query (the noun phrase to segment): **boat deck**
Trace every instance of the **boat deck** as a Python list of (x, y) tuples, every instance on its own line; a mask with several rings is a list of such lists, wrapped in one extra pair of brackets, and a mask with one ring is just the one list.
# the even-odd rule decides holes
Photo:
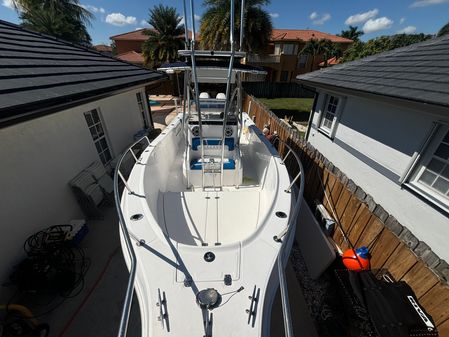
[[(199, 246), (223, 244), (240, 241), (254, 232), (257, 227), (259, 220), (260, 194), (259, 188), (246, 188), (237, 192), (233, 191), (193, 192), (189, 191), (183, 192), (167, 192), (163, 194), (162, 210), (166, 230), (171, 238), (182, 244)], [(245, 207), (245, 212), (235, 212), (243, 203)]]

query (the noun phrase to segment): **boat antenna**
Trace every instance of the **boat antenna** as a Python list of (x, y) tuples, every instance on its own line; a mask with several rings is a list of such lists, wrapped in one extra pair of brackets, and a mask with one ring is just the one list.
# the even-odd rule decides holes
[(186, 10), (186, 2), (187, 1), (183, 0), (183, 4), (184, 20), (185, 39), (185, 49), (189, 49), (188, 29), (187, 11)]
[(243, 51), (243, 41), (244, 35), (245, 17), (244, 13), (245, 11), (245, 0), (242, 0), (241, 3), (241, 9), (240, 28), (240, 51)]

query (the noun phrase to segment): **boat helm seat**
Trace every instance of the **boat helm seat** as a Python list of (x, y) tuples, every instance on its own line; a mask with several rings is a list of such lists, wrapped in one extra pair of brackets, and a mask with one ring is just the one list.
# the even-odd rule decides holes
[(226, 95), (225, 94), (220, 92), (220, 94), (219, 92), (216, 96), (216, 99), (224, 100), (226, 99)]
[(201, 92), (199, 98), (202, 99), (209, 99), (210, 97), (209, 93), (207, 92)]

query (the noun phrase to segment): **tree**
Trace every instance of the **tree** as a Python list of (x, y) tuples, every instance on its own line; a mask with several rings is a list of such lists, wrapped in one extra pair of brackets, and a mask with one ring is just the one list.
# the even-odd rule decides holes
[(337, 47), (337, 45), (330, 40), (328, 39), (322, 39), (318, 41), (320, 45), (320, 49), (319, 51), (323, 54), (324, 60), (324, 67), (328, 67), (328, 60), (335, 57), (337, 59), (341, 58), (342, 57), (342, 53), (341, 48)]
[(439, 37), (444, 35), (449, 34), (449, 23), (448, 23), (445, 25), (438, 31), (437, 36)]
[[(229, 36), (230, 34), (230, 12), (231, 0), (203, 0), (206, 11), (203, 16), (200, 27), (201, 42), (201, 46), (206, 49), (217, 50), (230, 50)], [(245, 6), (244, 35), (243, 50), (255, 53), (263, 51), (267, 48), (273, 27), (270, 15), (266, 11), (261, 8), (261, 6), (269, 4), (269, 0), (245, 0)], [(234, 39), (236, 48), (240, 45), (240, 15), (241, 9), (239, 5), (241, 1), (235, 0), (231, 1), (235, 1), (235, 24)]]
[(364, 43), (359, 41), (351, 45), (344, 53), (342, 60), (344, 62), (350, 61), (377, 54), (383, 52), (410, 45), (416, 43), (424, 41), (433, 37), (431, 35), (422, 34), (422, 33), (420, 34), (400, 34), (389, 36), (381, 36), (370, 40)]
[(167, 6), (160, 4), (150, 10), (148, 22), (153, 28), (145, 30), (144, 33), (150, 37), (142, 44), (143, 55), (145, 59), (145, 65), (152, 67), (156, 67), (164, 62), (172, 62), (178, 59), (178, 50), (183, 49), (183, 45), (184, 25), (180, 24), (182, 19), (176, 11), (176, 8)]
[(360, 37), (364, 34), (363, 31), (358, 30), (358, 28), (356, 25), (355, 27), (350, 25), (348, 30), (342, 30), (339, 36), (353, 40), (355, 42), (360, 41)]
[(311, 66), (310, 71), (314, 71), (313, 70), (315, 64), (315, 61), (317, 56), (323, 53), (323, 44), (317, 39), (312, 39), (308, 41), (307, 42), (304, 47), (300, 50), (299, 55), (305, 54), (311, 56)]
[(111, 38), (111, 44), (110, 42), (112, 53), (112, 55), (115, 56), (117, 55), (117, 50), (115, 40), (112, 40)]
[(90, 45), (91, 39), (86, 27), (90, 22), (94, 15), (81, 6), (78, 0), (14, 0), (14, 4), (22, 21), (21, 25), (26, 28), (42, 33), (50, 35), (71, 42), (84, 45)]

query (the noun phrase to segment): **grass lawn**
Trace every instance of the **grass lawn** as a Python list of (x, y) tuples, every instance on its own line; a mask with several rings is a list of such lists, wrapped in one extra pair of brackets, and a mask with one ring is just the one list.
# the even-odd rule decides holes
[(293, 116), (293, 120), (297, 122), (307, 122), (309, 117), (310, 111), (312, 107), (313, 103), (313, 98), (277, 98), (273, 99), (263, 98), (256, 98), (264, 104), (280, 118), (288, 117)]

